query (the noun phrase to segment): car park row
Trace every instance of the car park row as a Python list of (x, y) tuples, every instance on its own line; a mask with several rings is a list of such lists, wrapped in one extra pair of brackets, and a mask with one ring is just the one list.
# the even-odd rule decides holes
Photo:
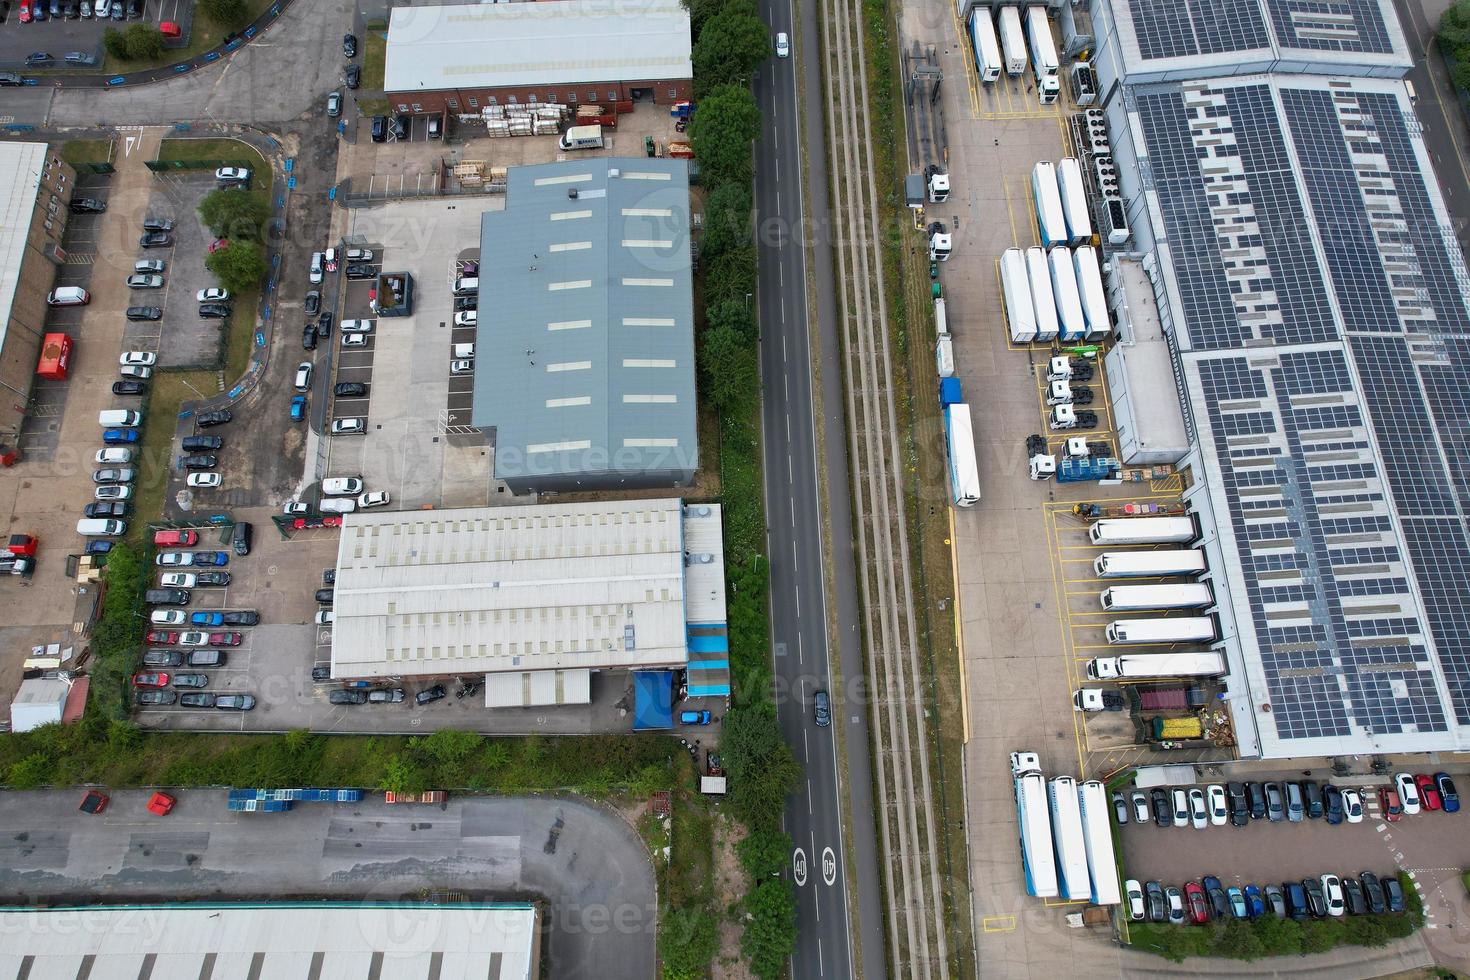
[(1223, 887), (1219, 878), (1209, 874), (1198, 880), (1186, 882), (1182, 888), (1153, 881), (1125, 881), (1125, 900), (1130, 921), (1180, 925), (1187, 923), (1202, 925), (1211, 921), (1257, 919), (1272, 915), (1281, 920), (1403, 913), (1406, 909), (1404, 889), (1395, 874), (1380, 876), (1365, 870), (1357, 876), (1340, 876), (1330, 873), (1262, 888), (1255, 885)]
[[(1296, 822), (1323, 818), (1327, 824), (1358, 823), (1364, 819), (1363, 794), (1356, 788), (1317, 783), (1314, 779), (1289, 781), (1239, 782), (1188, 787), (1157, 787), (1133, 790), (1130, 795), (1115, 791), (1111, 797), (1115, 820), (1121, 825), (1131, 822), (1200, 829), (1228, 824), (1243, 828), (1253, 820)], [(1383, 817), (1392, 823), (1403, 814), (1416, 814), (1423, 810), (1459, 811), (1460, 803), (1452, 778), (1442, 771), (1433, 775), (1398, 773), (1393, 786), (1376, 788)]]

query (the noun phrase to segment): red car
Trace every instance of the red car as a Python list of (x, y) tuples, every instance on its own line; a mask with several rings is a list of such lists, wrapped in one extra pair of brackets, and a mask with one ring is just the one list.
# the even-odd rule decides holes
[(99, 815), (105, 810), (109, 802), (109, 797), (100, 791), (90, 790), (85, 795), (79, 806), (79, 810), (90, 815)]
[(1379, 789), (1380, 808), (1385, 820), (1391, 823), (1400, 821), (1403, 814), (1403, 808), (1397, 792), (1392, 787), (1384, 786)]
[(186, 547), (195, 545), (198, 540), (198, 533), (192, 530), (163, 530), (155, 532), (153, 543), (157, 546), (182, 546)]
[(229, 240), (225, 238), (219, 238), (212, 242), (208, 247), (208, 253), (212, 254), (228, 246), (229, 244)]
[(147, 633), (145, 639), (149, 645), (162, 646), (171, 646), (177, 644), (180, 635), (178, 631), (154, 630)]
[(1424, 809), (1431, 811), (1441, 810), (1442, 803), (1438, 788), (1432, 776), (1425, 774), (1416, 774), (1414, 778), (1419, 791)]
[(163, 688), (168, 686), (170, 682), (170, 676), (166, 673), (139, 673), (132, 676), (132, 682), (135, 687), (146, 688)]
[(1206, 924), (1210, 918), (1209, 904), (1204, 890), (1200, 884), (1191, 881), (1185, 884), (1184, 889), (1189, 916), (1195, 924)]
[(19, 19), (21, 23), (32, 23), (31, 0), (20, 0), (19, 11)]
[(243, 636), (241, 632), (211, 632), (208, 637), (208, 644), (211, 646), (237, 646), (241, 644)]
[(147, 805), (147, 810), (155, 815), (164, 816), (170, 812), (176, 803), (176, 798), (168, 794), (154, 791)]

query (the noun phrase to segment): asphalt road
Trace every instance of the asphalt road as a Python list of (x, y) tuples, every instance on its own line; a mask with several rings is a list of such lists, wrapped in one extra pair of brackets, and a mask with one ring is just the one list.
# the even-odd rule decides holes
[[(856, 976), (854, 932), (860, 937), (862, 974), (869, 977), (884, 976), (885, 966), (865, 709), (834, 688), (830, 666), (823, 562), (822, 487), (815, 453), (813, 386), (803, 244), (803, 154), (811, 172), (813, 215), (827, 216), (825, 152), (821, 116), (820, 61), (794, 57), (769, 60), (755, 84), (764, 128), (756, 146), (756, 197), (766, 495), (772, 626), (779, 718), (784, 737), (804, 767), (805, 782), (788, 802), (785, 824), (796, 845), (791, 869), (798, 896), (798, 936), (790, 973), (805, 978)], [(850, 626), (836, 641), (844, 678), (864, 677), (854, 624), (858, 622), (842, 412), (825, 421), (827, 444), (836, 450), (829, 462), (828, 507), (833, 522), (838, 622)], [(835, 726), (844, 726), (844, 758), (853, 808), (847, 812), (834, 727), (816, 728), (810, 703), (816, 689), (831, 692)], [(825, 362), (836, 365), (836, 321), (831, 290), (818, 287), (818, 309)], [(768, 0), (763, 11), (772, 33), (796, 34), (790, 1)], [(817, 52), (816, 7), (804, 5), (801, 49)], [(816, 243), (816, 283), (832, 283), (830, 242)], [(827, 371), (826, 404), (841, 406), (841, 375)], [(805, 149), (796, 98), (798, 80), (803, 85), (808, 112)], [(847, 897), (853, 891), (859, 898), (856, 930)]]
[(291, 812), (275, 814), (227, 813), (224, 790), (183, 791), (174, 813), (161, 819), (145, 812), (145, 791), (115, 792), (105, 813), (93, 818), (76, 810), (82, 790), (0, 793), (0, 900), (25, 904), (229, 900), (343, 897), (381, 901), (421, 897), (427, 891), (456, 891), (487, 900), (542, 898), (549, 943), (550, 975), (558, 978), (646, 980), (654, 975), (655, 883), (647, 852), (634, 831), (618, 816), (580, 799), (453, 797), (444, 806), (388, 805), (375, 798), (356, 804), (297, 804)]

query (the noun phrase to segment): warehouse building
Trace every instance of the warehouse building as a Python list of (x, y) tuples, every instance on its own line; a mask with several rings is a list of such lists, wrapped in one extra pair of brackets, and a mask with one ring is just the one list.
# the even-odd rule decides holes
[(587, 703), (593, 673), (606, 670), (687, 671), (690, 696), (728, 696), (729, 682), (720, 507), (668, 499), (351, 514), (343, 522), (335, 580), (332, 676), (339, 679), (440, 678), (485, 674), (488, 705), (494, 707)]
[(487, 106), (543, 103), (632, 105), (637, 102), (670, 104), (692, 98), (690, 17), (678, 0), (656, 0), (629, 6), (590, 0), (560, 0), (550, 3), (519, 3), (394, 7), (389, 24), (384, 85), (388, 101), (398, 113), (478, 114)]
[(494, 300), (482, 304), (477, 327), (473, 425), (494, 432), (494, 473), (514, 494), (688, 486), (698, 467), (688, 175), (685, 160), (598, 158), (510, 169), (504, 210), (486, 212), (482, 219), (480, 295)]
[(535, 980), (540, 974), (541, 923), (536, 907), (528, 903), (492, 904), (443, 904), (305, 903), (274, 905), (248, 903), (17, 908), (0, 910), (0, 933), (6, 937), (3, 974), (33, 980), (72, 980), (78, 978), (251, 976), (265, 978), (396, 977), (490, 977), (499, 980)]
[(43, 143), (0, 142), (0, 279), (0, 443), (14, 443), (23, 423), (42, 346), (47, 308), (45, 298), (54, 285), (58, 266), (66, 261), (61, 242), (69, 215), (68, 207), (75, 185), (75, 171)]
[[(1407, 91), (1397, 76), (1410, 64), (1393, 8), (1373, 0), (1345, 4), (1333, 14), (1292, 0), (1232, 3), (1224, 20), (1190, 5), (1096, 1), (1092, 21), (1101, 25), (1102, 75), (1113, 71), (1106, 113), (1121, 189), (1167, 343), (1186, 430), (1185, 501), (1200, 518), (1229, 671), (1227, 696), (1241, 755), (1274, 758), (1465, 750), (1470, 747), (1470, 566), (1470, 484), (1463, 465), (1470, 453), (1470, 281)], [(1270, 50), (1269, 74), (1248, 75), (1247, 50)], [(1166, 65), (1192, 69), (1181, 80), (1159, 80)]]

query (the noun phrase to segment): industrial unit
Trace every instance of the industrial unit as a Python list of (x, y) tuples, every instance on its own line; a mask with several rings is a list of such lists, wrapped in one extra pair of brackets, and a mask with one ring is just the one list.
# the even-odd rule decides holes
[(676, 159), (585, 158), (569, 162), (510, 169), (505, 208), (482, 216), (479, 295), (494, 298), (477, 325), (473, 425), (495, 431), (494, 476), (519, 493), (689, 486), (698, 467), (687, 162)]

